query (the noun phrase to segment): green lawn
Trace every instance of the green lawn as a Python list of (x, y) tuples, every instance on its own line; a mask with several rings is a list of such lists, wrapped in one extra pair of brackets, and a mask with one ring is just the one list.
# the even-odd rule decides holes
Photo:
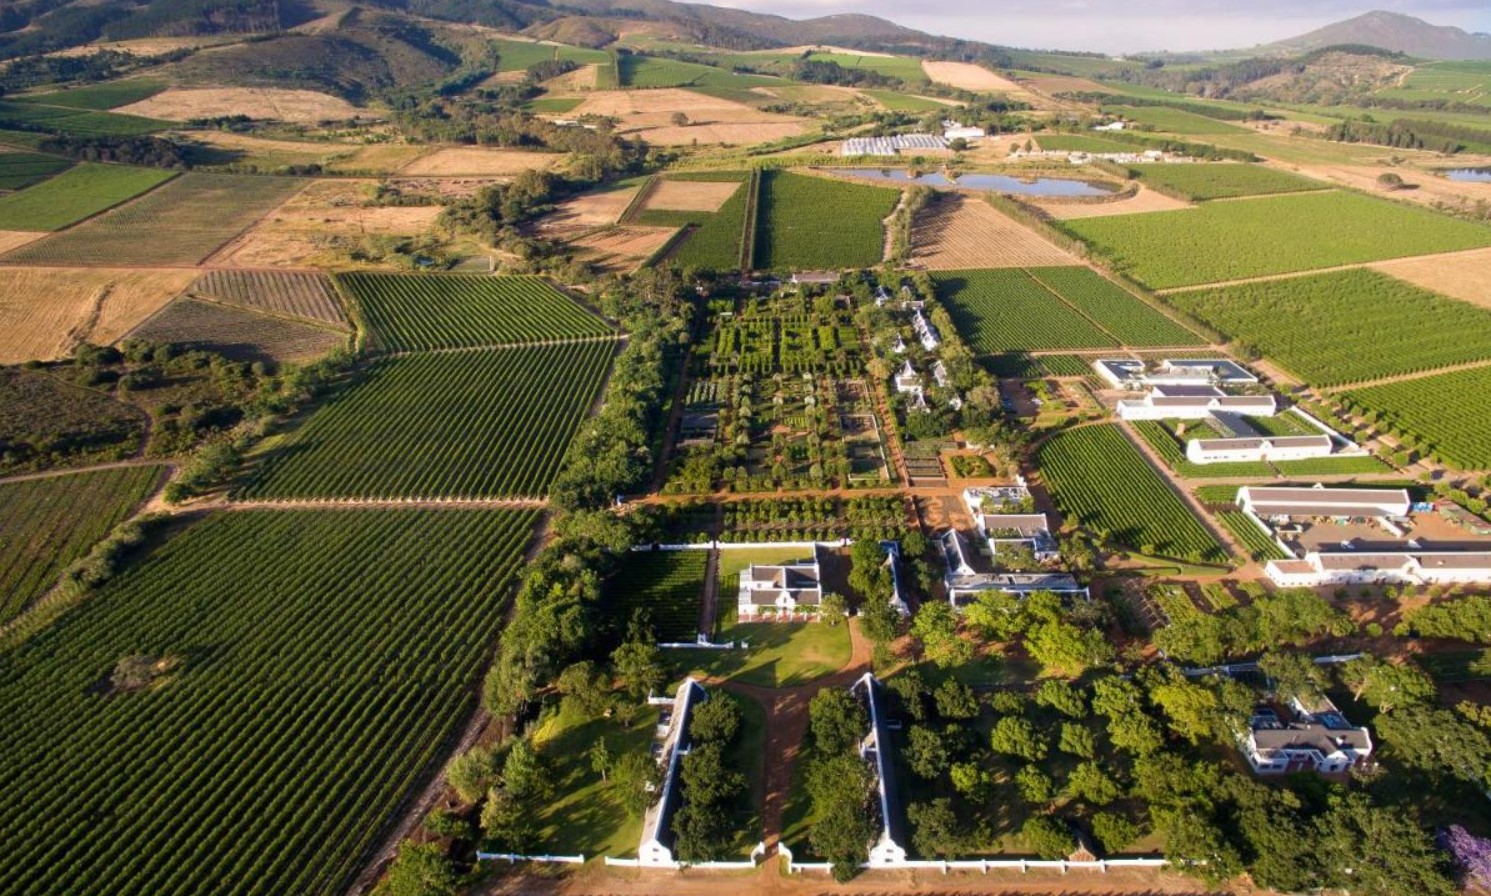
[(175, 175), (171, 171), (89, 163), (83, 163), (27, 190), (0, 198), (0, 230), (56, 231), (117, 205), (164, 182)]
[(24, 102), (32, 101), (48, 105), (89, 110), (103, 111), (142, 101), (159, 93), (168, 87), (168, 83), (162, 80), (140, 78), (90, 85), (44, 94), (16, 97), (17, 101)]
[(564, 701), (558, 709), (548, 709), (534, 728), (534, 745), (552, 764), (555, 798), (538, 816), (538, 850), (549, 854), (617, 857), (635, 855), (640, 839), (642, 817), (627, 815), (618, 794), (592, 769), (589, 754), (596, 741), (604, 737), (613, 759), (632, 751), (649, 751), (659, 717), (658, 709), (649, 705), (640, 712), (630, 726), (623, 727), (616, 719), (588, 718), (573, 708), (571, 701)]

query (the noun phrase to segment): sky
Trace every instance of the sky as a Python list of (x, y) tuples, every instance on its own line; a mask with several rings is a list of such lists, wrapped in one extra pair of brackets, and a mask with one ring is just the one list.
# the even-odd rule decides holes
[(1014, 47), (1094, 51), (1114, 54), (1163, 50), (1177, 51), (1243, 48), (1289, 37), (1375, 9), (1405, 13), (1438, 24), (1491, 33), (1491, 0), (1252, 0), (1061, 0), (702, 0), (713, 4), (800, 18), (846, 13), (872, 14), (934, 34), (956, 36)]

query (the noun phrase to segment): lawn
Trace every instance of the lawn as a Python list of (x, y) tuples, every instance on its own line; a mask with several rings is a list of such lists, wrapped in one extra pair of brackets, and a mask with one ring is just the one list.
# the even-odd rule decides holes
[(1477, 306), (1444, 297), (1376, 271), (1357, 269), (1168, 294), (1166, 300), (1212, 326), (1232, 341), (1253, 348), (1316, 387), (1373, 380), (1491, 358), (1491, 312)]
[(175, 173), (169, 171), (90, 163), (82, 163), (29, 189), (0, 198), (0, 230), (56, 231), (122, 203), (172, 178)]
[(615, 719), (586, 717), (565, 700), (559, 707), (546, 709), (543, 717), (535, 724), (533, 738), (541, 754), (551, 761), (556, 796), (537, 817), (537, 851), (559, 855), (609, 856), (618, 857), (636, 855), (640, 840), (642, 818), (627, 813), (617, 792), (605, 783), (591, 765), (589, 753), (597, 741), (604, 738), (613, 759), (632, 752), (649, 750), (659, 718), (658, 708), (646, 705), (627, 727)]
[(866, 268), (880, 264), (885, 252), (885, 232), (883, 223), (899, 202), (900, 191), (778, 171), (762, 172), (754, 267), (765, 270), (800, 270)]
[(1207, 163), (1179, 164), (1162, 163), (1134, 165), (1128, 168), (1147, 185), (1161, 192), (1194, 201), (1247, 196), (1266, 195), (1326, 189), (1328, 185), (1313, 179), (1259, 165), (1239, 163)]
[(1328, 192), (1276, 196), (1241, 202), (1207, 203), (1193, 209), (1062, 221), (1057, 225), (1088, 243), (1096, 253), (1110, 259), (1115, 267), (1157, 290), (1386, 259), (1491, 246), (1491, 227), (1353, 193)]

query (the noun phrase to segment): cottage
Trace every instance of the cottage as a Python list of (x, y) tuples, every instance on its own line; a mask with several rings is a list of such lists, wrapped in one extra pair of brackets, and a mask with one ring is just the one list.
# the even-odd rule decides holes
[(764, 565), (753, 564), (740, 572), (737, 609), (739, 617), (750, 618), (769, 610), (782, 612), (815, 611), (821, 606), (823, 594), (820, 566), (815, 555), (812, 559), (791, 563)]
[(1273, 707), (1259, 707), (1250, 720), (1248, 729), (1240, 739), (1240, 746), (1251, 767), (1259, 775), (1275, 775), (1309, 771), (1321, 773), (1342, 773), (1369, 758), (1374, 747), (1367, 728), (1352, 726), (1335, 706), (1324, 697), (1317, 697), (1307, 705), (1296, 698), (1290, 703), (1291, 718), (1286, 722)]
[(1287, 436), (1252, 438), (1210, 439), (1190, 440), (1187, 445), (1186, 456), (1191, 463), (1201, 464), (1232, 462), (1297, 460), (1331, 456), (1336, 446), (1328, 435), (1321, 434), (1316, 436)]
[(693, 708), (708, 698), (704, 688), (694, 679), (688, 678), (678, 688), (669, 712), (658, 759), (662, 776), (656, 799), (645, 813), (638, 854), (639, 864), (645, 867), (672, 868), (678, 866), (673, 851), (675, 838), (671, 828), (672, 819), (680, 800), (679, 777), (682, 759), (689, 751), (688, 726)]
[(944, 129), (943, 134), (944, 139), (950, 142), (959, 139), (970, 141), (981, 139), (988, 135), (984, 129), (974, 126), (969, 126), (950, 120), (944, 120), (942, 124)]
[(907, 860), (908, 835), (895, 768), (894, 745), (889, 732), (888, 707), (880, 681), (871, 673), (866, 673), (850, 687), (851, 693), (865, 704), (870, 719), (869, 728), (859, 745), (859, 755), (872, 767), (880, 809), (880, 829), (869, 845), (869, 868), (893, 868), (903, 866)]
[(886, 555), (885, 564), (888, 568), (891, 576), (892, 588), (890, 603), (900, 616), (905, 618), (910, 616), (910, 608), (904, 597), (904, 592), (899, 570), (900, 552), (900, 545), (894, 541), (883, 541), (880, 546)]
[(931, 352), (936, 351), (941, 345), (940, 335), (925, 317), (921, 309), (914, 309), (912, 316), (912, 322), (914, 331), (926, 351)]
[(895, 377), (895, 388), (898, 393), (920, 397), (924, 391), (921, 377), (908, 359)]

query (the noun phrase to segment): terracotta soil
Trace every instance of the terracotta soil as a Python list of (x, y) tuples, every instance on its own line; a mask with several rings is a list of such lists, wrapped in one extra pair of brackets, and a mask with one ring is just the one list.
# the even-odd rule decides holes
[(630, 271), (662, 248), (676, 231), (671, 228), (661, 228), (628, 226), (608, 228), (593, 232), (571, 242), (579, 251), (582, 259), (612, 271)]
[(913, 234), (912, 265), (931, 270), (1069, 265), (1081, 263), (1078, 259), (978, 198), (955, 194), (946, 196), (920, 215)]
[(122, 113), (171, 121), (185, 121), (222, 115), (226, 110), (257, 119), (269, 119), (298, 123), (314, 123), (325, 120), (347, 120), (367, 113), (339, 98), (315, 91), (272, 88), (170, 88), (150, 98), (113, 110)]

